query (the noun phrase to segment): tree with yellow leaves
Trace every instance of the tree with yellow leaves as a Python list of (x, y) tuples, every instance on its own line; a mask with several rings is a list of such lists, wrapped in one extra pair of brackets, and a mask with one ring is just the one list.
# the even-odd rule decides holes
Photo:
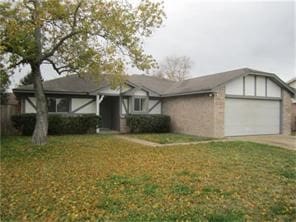
[(58, 74), (75, 73), (82, 75), (98, 75), (102, 73), (110, 73), (117, 77), (123, 74), (128, 65), (133, 65), (141, 70), (145, 70), (155, 67), (156, 63), (152, 56), (144, 53), (143, 46), (143, 40), (151, 35), (153, 30), (160, 27), (164, 17), (163, 4), (146, 0), (141, 1), (136, 4), (131, 4), (126, 1), (104, 0), (22, 0), (11, 2), (0, 2), (0, 20), (1, 38), (0, 49), (1, 63), (6, 74), (12, 73), (16, 67), (26, 64), (30, 66), (33, 78), (36, 101), (36, 123), (32, 138), (32, 143), (40, 145), (47, 143), (48, 119), (47, 101), (43, 90), (42, 79), (46, 73), (41, 73), (40, 64), (50, 64)]

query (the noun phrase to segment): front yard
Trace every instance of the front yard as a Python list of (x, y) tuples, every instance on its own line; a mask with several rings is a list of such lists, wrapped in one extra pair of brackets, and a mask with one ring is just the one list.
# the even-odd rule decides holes
[(202, 137), (189, 135), (174, 133), (144, 133), (140, 134), (128, 134), (129, 137), (145, 140), (156, 143), (162, 144), (181, 143), (185, 143), (196, 142), (212, 140), (213, 138)]
[(182, 146), (174, 146), (157, 148), (147, 147), (110, 136), (86, 135), (88, 136), (58, 136), (49, 138), (49, 144), (41, 148), (31, 146), (29, 137), (13, 137), (1, 138), (1, 221), (44, 221), (65, 220), (118, 221), (229, 221), (291, 221), (295, 219), (296, 209), (295, 203), (296, 195), (296, 152), (268, 146), (245, 142), (212, 142), (205, 144)]

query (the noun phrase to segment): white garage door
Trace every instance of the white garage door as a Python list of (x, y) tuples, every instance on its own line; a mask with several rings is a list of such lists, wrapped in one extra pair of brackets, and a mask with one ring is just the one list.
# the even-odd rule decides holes
[(225, 136), (251, 135), (270, 134), (280, 134), (280, 101), (259, 100), (241, 99), (232, 99), (228, 98), (225, 102)]

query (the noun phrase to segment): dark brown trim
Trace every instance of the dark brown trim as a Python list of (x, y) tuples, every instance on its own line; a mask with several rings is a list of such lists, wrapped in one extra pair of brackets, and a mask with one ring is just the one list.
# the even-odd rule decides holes
[[(46, 94), (50, 94), (65, 95), (75, 95), (88, 96), (92, 96), (90, 95), (86, 92), (81, 92), (65, 91), (46, 91), (45, 89), (44, 93)], [(13, 89), (13, 92), (16, 93), (25, 93), (33, 94), (36, 92), (33, 90), (27, 90), (17, 89)]]
[(265, 94), (266, 98), (268, 94), (267, 87), (268, 83), (268, 79), (269, 78), (265, 77)]
[(280, 79), (277, 75), (273, 73), (269, 73), (257, 71), (249, 71), (251, 72), (242, 73), (242, 74), (232, 78), (232, 79), (229, 80), (217, 85), (217, 86), (212, 89), (212, 91), (213, 91), (221, 86), (225, 85), (233, 80), (237, 78), (243, 77), (249, 75), (253, 75), (262, 76), (267, 78), (267, 77), (273, 80), (276, 84), (281, 86), (281, 88), (285, 88), (290, 94), (295, 94), (295, 93), (291, 87)]
[(257, 77), (255, 74), (254, 79), (254, 95), (257, 96)]
[(196, 95), (203, 94), (212, 93), (215, 91), (211, 90), (206, 90), (202, 91), (195, 91), (184, 93), (167, 94), (166, 94), (160, 97), (163, 98), (174, 97), (183, 96)]
[(232, 95), (225, 95), (225, 98), (240, 99), (247, 99), (262, 100), (272, 100), (279, 101), (283, 99), (280, 97), (273, 97), (257, 96), (248, 96)]
[(96, 101), (97, 100), (93, 99), (91, 100), (88, 102), (87, 102), (79, 107), (72, 111), (71, 112), (71, 113), (75, 113), (83, 108)]
[(21, 98), (21, 113), (25, 113), (25, 97), (21, 97), (20, 100)]
[(245, 77), (244, 75), (243, 80), (243, 94), (245, 97), (246, 90), (245, 83), (246, 85)]

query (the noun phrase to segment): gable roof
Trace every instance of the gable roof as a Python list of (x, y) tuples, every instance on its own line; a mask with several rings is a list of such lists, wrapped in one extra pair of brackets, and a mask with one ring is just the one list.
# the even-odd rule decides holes
[(220, 73), (203, 76), (190, 79), (174, 84), (175, 85), (168, 90), (167, 90), (165, 94), (167, 95), (171, 95), (188, 94), (198, 92), (208, 92), (213, 91), (216, 87), (242, 75), (246, 74), (246, 70), (244, 69), (236, 69), (238, 70), (234, 70)]
[(165, 94), (166, 90), (174, 85), (176, 82), (166, 79), (159, 78), (157, 77), (145, 75), (130, 75), (132, 76), (128, 76), (128, 81), (129, 83), (137, 85), (137, 86), (149, 89), (159, 94), (160, 95)]
[(248, 68), (243, 68), (219, 73), (208, 75), (198, 77), (182, 81), (174, 84), (164, 95), (165, 96), (187, 95), (190, 94), (212, 92), (218, 87), (224, 85), (229, 82), (237, 78), (245, 76), (251, 74), (270, 77), (272, 79), (280, 85), (285, 88), (292, 94), (291, 88), (276, 75), (272, 73), (265, 72), (252, 69)]
[[(43, 86), (45, 93), (60, 94), (58, 93), (65, 94), (92, 94), (100, 89), (104, 88), (109, 86), (107, 79), (107, 75), (101, 75), (100, 79), (96, 79), (89, 77), (80, 77), (76, 74), (77, 75), (70, 75), (58, 78), (52, 80), (48, 80), (43, 82)], [(132, 75), (127, 77), (126, 83), (135, 87), (141, 88), (147, 91), (151, 91), (156, 94), (160, 96), (169, 87), (175, 82), (170, 80), (162, 79), (150, 76), (144, 75)], [(17, 93), (26, 93), (33, 92), (33, 85), (31, 84), (18, 87), (12, 90)]]
[[(82, 78), (77, 75), (69, 75), (67, 76), (66, 76), (50, 80), (44, 81), (43, 84), (44, 91), (47, 93), (77, 94), (86, 94), (90, 91), (97, 89), (100, 85), (106, 84), (105, 82), (101, 82), (100, 84), (96, 83), (96, 81), (90, 81), (92, 80), (86, 78)], [(17, 87), (18, 88), (13, 89), (14, 92), (30, 92), (33, 90), (33, 86), (31, 83), (30, 85), (26, 85)]]
[[(230, 81), (237, 78), (251, 74), (265, 76), (269, 77), (278, 84), (289, 91), (290, 93), (294, 94), (294, 92), (289, 86), (273, 73), (264, 72), (247, 68), (243, 68), (210, 75), (203, 76), (190, 79), (180, 82), (176, 82), (169, 80), (146, 75), (132, 75), (127, 77), (126, 83), (132, 86), (142, 88), (148, 91), (155, 93), (160, 96), (166, 97), (202, 93), (213, 92), (218, 87), (224, 85)], [(46, 93), (65, 94), (84, 94), (88, 95), (101, 88), (108, 86), (108, 82), (104, 76), (108, 75), (101, 75), (103, 76), (100, 81), (89, 78), (82, 78), (77, 75), (70, 75), (68, 76), (42, 82)], [(19, 93), (33, 92), (33, 87), (31, 84), (26, 86), (21, 86), (15, 89), (14, 92)]]

